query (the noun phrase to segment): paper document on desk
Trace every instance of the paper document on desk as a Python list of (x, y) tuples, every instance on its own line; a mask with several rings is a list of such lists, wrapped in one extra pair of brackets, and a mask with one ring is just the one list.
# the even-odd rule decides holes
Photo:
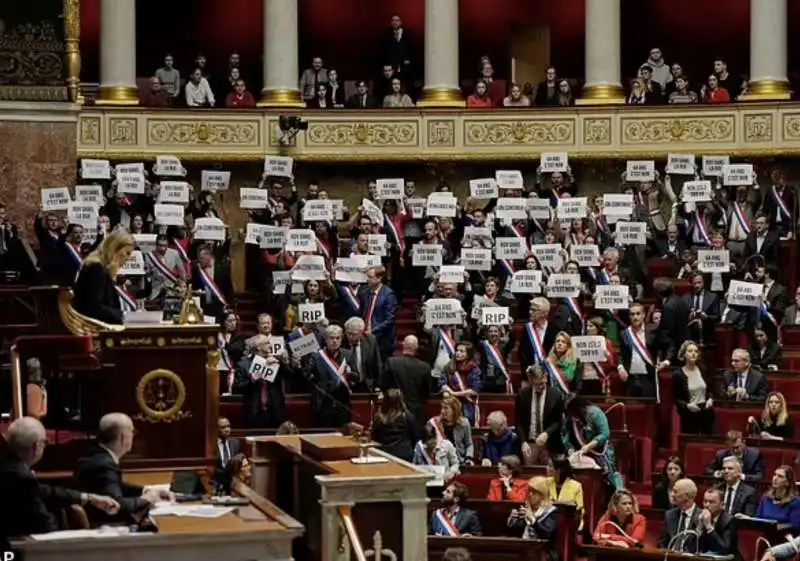
[(217, 518), (234, 511), (234, 508), (228, 507), (217, 507), (212, 505), (182, 504), (163, 502), (157, 504), (148, 512), (153, 517), (164, 516), (195, 517), (198, 518)]
[(37, 534), (29, 536), (36, 541), (51, 541), (81, 539), (110, 538), (133, 535), (135, 536), (142, 535), (149, 535), (144, 533), (140, 534), (135, 533), (131, 533), (129, 527), (107, 527), (109, 526), (96, 529), (85, 529), (57, 531), (44, 534)]
[(445, 466), (441, 465), (418, 465), (418, 467), (426, 471), (435, 476), (435, 478), (426, 482), (426, 486), (431, 487), (443, 487), (445, 482), (444, 480), (445, 472)]

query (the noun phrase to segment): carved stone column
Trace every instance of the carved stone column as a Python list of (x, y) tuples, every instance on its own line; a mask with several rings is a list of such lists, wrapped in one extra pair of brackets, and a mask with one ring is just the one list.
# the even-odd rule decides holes
[(80, 0), (63, 0), (64, 20), (65, 46), (67, 73), (67, 81), (70, 101), (81, 104), (84, 102), (80, 92), (81, 57), (79, 48), (81, 31), (80, 20)]
[(418, 497), (416, 498), (400, 500), (403, 507), (403, 537), (404, 559), (425, 559), (427, 555), (427, 551), (428, 515), (427, 508), (429, 501), (428, 497), (422, 498)]
[(263, 0), (263, 63), (264, 85), (258, 107), (304, 107), (299, 88), (299, 63), (298, 0)]
[(100, 59), (100, 93), (96, 105), (138, 105), (139, 101), (138, 89), (136, 83), (136, 0), (101, 0)]
[(787, 0), (751, 0), (750, 47), (750, 81), (744, 99), (757, 101), (764, 100), (789, 100), (791, 96), (789, 82), (787, 76)]
[(418, 106), (431, 107), (462, 107), (466, 104), (459, 85), (459, 0), (425, 0), (425, 84)]
[(624, 92), (621, 85), (621, 27), (620, 0), (586, 0), (586, 64), (586, 80), (581, 99), (577, 100), (577, 104), (594, 105), (624, 104)]

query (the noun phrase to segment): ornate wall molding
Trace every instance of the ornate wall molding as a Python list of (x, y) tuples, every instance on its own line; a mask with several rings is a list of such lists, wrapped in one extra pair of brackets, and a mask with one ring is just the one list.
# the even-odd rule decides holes
[(68, 123), (79, 123), (80, 106), (62, 102), (0, 101), (0, 122), (6, 122), (10, 121), (19, 122)]
[(151, 110), (140, 108), (82, 108), (77, 134), (79, 155), (118, 159), (147, 159), (163, 153), (191, 160), (257, 161), (267, 154), (289, 155), (303, 161), (334, 162), (358, 161), (375, 162), (388, 161), (415, 162), (536, 160), (542, 152), (565, 151), (577, 159), (662, 158), (672, 152), (761, 156), (800, 155), (800, 104), (776, 103), (721, 106), (574, 108), (562, 110), (470, 110), (309, 111), (296, 113), (309, 121), (309, 128), (284, 146), (280, 141), (276, 123), (282, 112), (268, 111)]

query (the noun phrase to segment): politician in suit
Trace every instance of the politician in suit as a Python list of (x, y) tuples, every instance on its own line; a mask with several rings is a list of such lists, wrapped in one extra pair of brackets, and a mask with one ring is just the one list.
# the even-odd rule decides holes
[[(312, 407), (315, 426), (341, 428), (352, 421), (351, 398), (353, 385), (358, 381), (352, 351), (341, 348), (343, 337), (343, 329), (336, 325), (329, 325), (324, 332), (324, 344), (321, 349), (311, 354), (308, 362), (305, 366), (306, 376), (312, 386)], [(359, 419), (364, 424), (368, 423), (369, 419)]]
[(755, 228), (747, 236), (745, 241), (744, 258), (749, 259), (758, 256), (762, 257), (765, 264), (773, 265), (777, 266), (780, 249), (780, 236), (777, 231), (770, 230), (769, 219), (763, 215), (758, 215), (754, 222)]
[(240, 442), (235, 438), (231, 438), (231, 424), (229, 420), (223, 416), (218, 419), (218, 435), (216, 443), (216, 451), (214, 471), (212, 479), (215, 488), (222, 489), (229, 488), (231, 482), (229, 470), (226, 469), (231, 459), (240, 452)]
[(765, 402), (769, 392), (769, 386), (765, 377), (761, 372), (752, 368), (749, 351), (742, 349), (735, 349), (732, 353), (732, 370), (726, 371), (723, 376), (724, 384), (722, 398), (738, 401), (749, 401), (761, 404)]
[(216, 318), (221, 317), (224, 310), (232, 305), (233, 290), (229, 265), (223, 261), (214, 258), (213, 249), (208, 245), (201, 245), (197, 252), (197, 262), (192, 265), (191, 282), (193, 290), (204, 290), (205, 294), (200, 298), (204, 314)]
[(661, 549), (666, 549), (679, 552), (694, 552), (698, 550), (698, 537), (687, 532), (696, 532), (701, 510), (695, 503), (697, 492), (697, 485), (691, 479), (680, 479), (673, 485), (673, 499), (676, 506), (665, 513), (662, 533), (657, 546)]
[(45, 428), (39, 421), (31, 417), (23, 417), (12, 422), (4, 436), (7, 448), (0, 463), (0, 535), (6, 538), (14, 536), (48, 533), (59, 529), (56, 519), (52, 511), (74, 505), (92, 505), (109, 513), (118, 512), (119, 504), (110, 497), (84, 493), (69, 489), (56, 487), (40, 483), (32, 470), (33, 466), (41, 460), (47, 440)]
[(419, 343), (417, 337), (409, 334), (402, 342), (402, 355), (389, 357), (384, 368), (379, 386), (381, 391), (395, 388), (401, 391), (408, 411), (413, 415), (419, 434), (425, 423), (424, 406), (431, 387), (431, 366), (416, 356), (419, 349)]
[(60, 238), (57, 244), (57, 251), (60, 253), (59, 284), (63, 286), (72, 286), (76, 279), (82, 264), (84, 257), (93, 251), (99, 246), (103, 239), (103, 234), (98, 234), (94, 242), (90, 244), (83, 241), (84, 228), (80, 224), (74, 223), (70, 223), (65, 230), (65, 235)]
[(405, 83), (410, 84), (413, 78), (412, 73), (412, 63), (411, 59), (412, 47), (411, 40), (408, 32), (403, 26), (402, 18), (397, 14), (393, 14), (391, 18), (391, 28), (382, 33), (380, 48), (380, 62), (387, 66), (391, 66), (394, 72), (401, 74), (401, 78)]
[(562, 392), (548, 385), (548, 374), (541, 365), (529, 366), (526, 372), (530, 384), (519, 390), (515, 401), (516, 423), (516, 432), (523, 441), (522, 450), (525, 463), (531, 465), (537, 462), (544, 451), (551, 457), (564, 453), (563, 443), (560, 437), (561, 425), (565, 405)]
[(358, 381), (353, 389), (358, 393), (374, 393), (382, 377), (383, 363), (375, 336), (369, 333), (365, 333), (365, 323), (360, 317), (352, 317), (344, 323), (345, 339), (342, 346), (352, 352)]
[(444, 490), (442, 496), (442, 507), (432, 513), (430, 521), (430, 534), (436, 536), (448, 536), (452, 537), (463, 536), (482, 536), (482, 530), (476, 511), (466, 508), (470, 490), (463, 483), (455, 482), (448, 485)]
[(115, 499), (120, 505), (119, 511), (114, 517), (96, 508), (87, 508), (86, 512), (92, 524), (106, 524), (116, 522), (134, 523), (152, 505), (159, 500), (174, 500), (174, 496), (169, 491), (161, 492), (145, 492), (145, 488), (124, 482), (119, 462), (132, 449), (134, 434), (133, 421), (127, 415), (120, 413), (109, 413), (101, 418), (95, 444), (91, 446), (87, 454), (79, 459), (73, 474), (73, 479), (77, 488), (86, 492), (107, 495)]
[[(520, 367), (526, 371), (528, 367), (546, 359), (553, 347), (558, 330), (549, 319), (551, 304), (547, 298), (541, 297), (531, 299), (529, 311), (530, 320), (525, 324), (518, 349)], [(537, 347), (541, 341), (543, 356), (538, 357)]]
[(361, 308), (364, 312), (364, 320), (366, 327), (366, 332), (371, 333), (377, 341), (382, 363), (393, 353), (396, 343), (396, 329), (395, 322), (397, 307), (397, 299), (395, 293), (390, 287), (382, 284), (387, 272), (383, 266), (369, 268), (366, 274), (368, 283), (362, 288), (359, 296)]
[(724, 465), (726, 458), (733, 457), (739, 460), (741, 467), (741, 471), (744, 475), (746, 481), (762, 481), (764, 476), (764, 471), (763, 458), (761, 453), (757, 448), (746, 447), (743, 435), (740, 431), (732, 431), (727, 432), (726, 438), (727, 448), (716, 452), (713, 460), (707, 467), (705, 471), (706, 475), (720, 478), (725, 476), (726, 471)]
[(699, 534), (698, 553), (709, 553), (716, 555), (733, 555), (740, 559), (737, 536), (734, 517), (724, 511), (722, 493), (720, 489), (712, 487), (706, 490), (703, 500), (703, 508), (698, 517), (697, 531)]
[(96, 320), (111, 324), (123, 324), (123, 305), (115, 281), (120, 269), (131, 255), (135, 244), (133, 237), (124, 229), (118, 228), (106, 236), (100, 246), (85, 259), (76, 280), (72, 305), (77, 312)]
[(620, 334), (618, 375), (625, 384), (626, 395), (633, 397), (656, 397), (656, 379), (658, 366), (657, 357), (658, 352), (656, 330), (645, 325), (645, 314), (644, 307), (638, 303), (634, 303), (630, 308), (631, 325)]
[(763, 200), (761, 210), (775, 227), (780, 236), (785, 236), (794, 231), (794, 226), (797, 215), (798, 200), (795, 188), (786, 185), (784, 171), (775, 169), (771, 174), (773, 184), (772, 188), (764, 190)]
[(163, 297), (169, 291), (174, 289), (180, 279), (187, 280), (187, 273), (178, 251), (169, 247), (169, 241), (165, 235), (157, 235), (155, 249), (145, 255), (145, 266), (151, 282), (150, 300), (155, 300)]
[(715, 328), (720, 319), (719, 301), (716, 294), (706, 290), (704, 273), (696, 272), (691, 275), (691, 281), (694, 291), (683, 296), (690, 309), (689, 324), (689, 337), (695, 341), (709, 341), (713, 340)]
[(565, 332), (571, 337), (583, 335), (584, 329), (584, 320), (581, 309), (581, 304), (578, 303), (578, 298), (572, 299), (562, 299), (552, 320), (553, 326), (556, 333)]
[(677, 353), (684, 341), (688, 340), (688, 327), (690, 316), (690, 304), (674, 293), (673, 279), (662, 278), (654, 280), (654, 287), (656, 294), (663, 304), (661, 320), (655, 330), (655, 341), (656, 349), (662, 356), (665, 361), (674, 362), (677, 357)]
[(722, 477), (724, 481), (719, 487), (723, 495), (723, 504), (725, 512), (733, 516), (739, 514), (743, 514), (747, 516), (755, 516), (757, 509), (759, 500), (759, 496), (756, 489), (744, 483), (741, 460), (735, 456), (729, 456), (722, 460)]
[(677, 225), (672, 224), (667, 227), (666, 236), (657, 238), (655, 242), (656, 252), (656, 256), (660, 258), (671, 258), (678, 259), (686, 248), (686, 241), (680, 238), (679, 231)]
[(245, 421), (248, 428), (276, 428), (286, 420), (284, 386), (284, 379), (288, 368), (273, 355), (273, 344), (269, 337), (257, 334), (249, 353), (236, 363), (234, 391), (242, 395)]

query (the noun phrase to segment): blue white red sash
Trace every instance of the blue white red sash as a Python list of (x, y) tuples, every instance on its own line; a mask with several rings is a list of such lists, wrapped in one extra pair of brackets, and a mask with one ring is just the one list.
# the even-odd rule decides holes
[(183, 247), (179, 242), (180, 241), (175, 240), (173, 245), (176, 250), (177, 251), (182, 262), (186, 263), (190, 263), (189, 257), (186, 251)]
[(69, 254), (71, 259), (80, 267), (83, 263), (83, 259), (78, 251), (73, 245), (69, 243), (64, 243), (65, 246)]
[(384, 215), (384, 221), (386, 229), (390, 234), (397, 246), (400, 252), (403, 252), (405, 249), (403, 241), (399, 232), (397, 228), (394, 223), (388, 215)]
[(710, 238), (708, 233), (707, 228), (704, 222), (705, 214), (704, 212), (702, 218), (699, 210), (695, 212), (695, 218), (694, 222), (695, 230), (695, 241), (706, 245), (710, 245)]
[(227, 306), (227, 303), (220, 289), (214, 282), (210, 275), (202, 268), (198, 267), (199, 275), (202, 281), (206, 288), (213, 296), (216, 300), (224, 306)]
[(549, 357), (542, 364), (542, 365), (548, 373), (552, 386), (558, 388), (567, 396), (570, 392), (568, 382), (562, 369)]
[(527, 239), (524, 231), (519, 228), (519, 227), (513, 224), (510, 227), (511, 233), (512, 231), (513, 236), (517, 237), (526, 241), (526, 246), (527, 244)]
[(780, 213), (783, 215), (783, 220), (790, 221), (792, 217), (791, 213), (786, 203), (778, 192), (777, 187), (773, 185), (773, 194)]
[[(480, 416), (480, 411), (478, 397), (467, 396), (463, 396), (464, 400), (473, 405), (473, 428), (479, 428)], [(470, 389), (466, 382), (458, 371), (454, 371), (452, 374), (452, 378), (458, 387), (457, 391), (463, 392)]]
[(734, 217), (740, 228), (745, 236), (750, 234), (749, 221), (745, 212), (739, 205), (738, 202), (733, 202), (732, 213)]
[(321, 239), (317, 235), (316, 240), (317, 248), (327, 261), (331, 259), (331, 251), (326, 243)]
[(297, 327), (291, 332), (287, 335), (287, 340), (289, 341), (293, 341), (305, 335), (305, 334), (300, 327)]
[(161, 257), (153, 251), (146, 254), (146, 256), (153, 267), (157, 270), (172, 283), (178, 283), (178, 278), (177, 274), (173, 271), (169, 269), (166, 264), (162, 261)]
[(776, 327), (778, 326), (777, 320), (773, 314), (769, 311), (765, 303), (763, 301), (760, 305), (760, 316), (765, 319), (766, 319)]
[(438, 339), (447, 354), (451, 359), (455, 354), (455, 343), (448, 329), (442, 328), (438, 328)]
[(598, 213), (592, 213), (592, 218), (593, 218), (598, 230), (605, 232), (607, 231), (606, 224), (602, 214)]
[(380, 294), (381, 289), (379, 286), (377, 292), (373, 293), (371, 288), (368, 293), (367, 303), (367, 307), (364, 319), (366, 325), (367, 331), (371, 331), (372, 325), (372, 319), (374, 315), (375, 310), (378, 298)]
[(440, 416), (436, 416), (429, 419), (428, 423), (433, 429), (437, 437), (437, 441), (445, 440), (446, 438), (443, 424)]
[(655, 363), (648, 348), (647, 347), (644, 341), (642, 341), (634, 331), (632, 327), (629, 327), (623, 332), (632, 350), (637, 353), (644, 362), (650, 367), (655, 368)]
[(131, 312), (136, 311), (137, 308), (136, 301), (130, 293), (129, 293), (123, 288), (115, 284), (115, 288), (119, 296), (123, 313), (124, 312)]
[(508, 371), (501, 353), (498, 349), (487, 341), (481, 341), (486, 356), (493, 366), (500, 371), (505, 378), (506, 391), (509, 395), (513, 393), (513, 388)]
[(509, 276), (513, 276), (515, 272), (515, 267), (512, 261), (507, 259), (502, 259), (498, 261), (500, 261), (501, 265), (505, 270)]
[(335, 362), (324, 349), (320, 349), (317, 354), (322, 358), (322, 362), (329, 375), (335, 380), (346, 387), (348, 391), (351, 391), (350, 385), (347, 381), (346, 376), (348, 368), (345, 360), (337, 366)]
[(353, 288), (346, 285), (341, 287), (341, 292), (345, 298), (352, 309), (356, 314), (360, 313), (360, 303), (357, 292), (358, 292), (357, 288)]
[(565, 298), (565, 302), (567, 306), (573, 314), (578, 316), (580, 322), (581, 328), (581, 333), (585, 332), (585, 322), (584, 317), (577, 302), (577, 298)]
[(418, 453), (423, 465), (436, 465), (435, 454), (433, 458), (429, 455), (422, 441), (418, 441), (415, 447)]
[(444, 509), (437, 509), (434, 513), (432, 526), (433, 534), (437, 536), (459, 537), (460, 533), (451, 519), (444, 511)]
[[(534, 322), (528, 322), (525, 327), (536, 361), (540, 363), (545, 362), (546, 354), (543, 345), (542, 337), (539, 336), (539, 333), (534, 324)], [(546, 322), (542, 330), (546, 334), (547, 324)]]
[(229, 372), (233, 370), (230, 357), (226, 349), (227, 342), (221, 332), (218, 336), (218, 346), (220, 354), (220, 362), (217, 370), (223, 370)]
[(602, 285), (609, 285), (610, 283), (610, 276), (606, 268), (604, 267), (600, 269), (598, 276), (598, 283)]
[[(601, 380), (605, 381), (607, 377), (605, 372), (601, 364), (601, 363), (594, 361), (592, 364), (596, 370), (598, 376)], [(604, 349), (605, 351), (606, 361), (610, 354), (610, 351), (608, 347), (608, 339), (606, 339)]]
[[(578, 428), (578, 422), (574, 417), (572, 420), (573, 429), (573, 433), (576, 439), (581, 448), (586, 448), (591, 440), (586, 438), (583, 432), (583, 430)], [(589, 453), (599, 456), (604, 454), (609, 441), (606, 441), (599, 449), (591, 450), (590, 449)]]

